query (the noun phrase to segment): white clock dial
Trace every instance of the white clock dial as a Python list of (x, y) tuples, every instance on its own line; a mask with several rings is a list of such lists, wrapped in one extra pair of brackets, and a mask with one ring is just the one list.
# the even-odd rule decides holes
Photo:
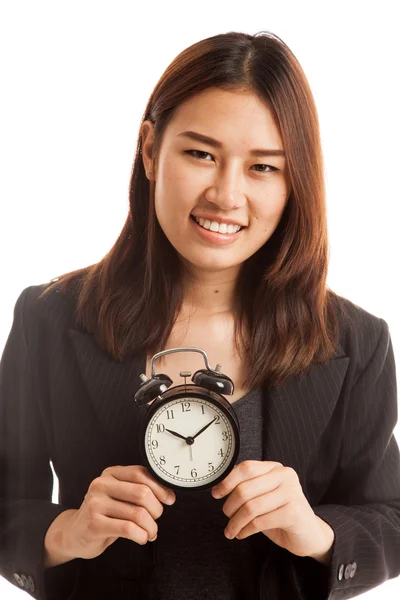
[[(147, 458), (155, 473), (166, 482), (183, 487), (192, 488), (210, 484), (222, 475), (230, 465), (235, 451), (235, 436), (230, 420), (222, 410), (211, 402), (207, 400), (190, 396), (172, 400), (161, 406), (153, 415), (147, 426), (145, 436), (145, 447)], [(193, 443), (187, 443), (187, 437), (193, 438)]]

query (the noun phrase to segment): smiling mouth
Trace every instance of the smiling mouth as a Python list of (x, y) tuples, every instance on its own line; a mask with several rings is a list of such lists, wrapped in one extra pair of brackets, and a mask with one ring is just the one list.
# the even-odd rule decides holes
[(190, 217), (198, 226), (207, 231), (209, 231), (212, 233), (218, 233), (222, 235), (234, 235), (246, 228), (245, 226), (241, 226), (237, 231), (229, 233), (227, 232), (223, 232), (215, 231), (209, 228), (202, 226), (198, 220), (191, 214), (190, 213)]

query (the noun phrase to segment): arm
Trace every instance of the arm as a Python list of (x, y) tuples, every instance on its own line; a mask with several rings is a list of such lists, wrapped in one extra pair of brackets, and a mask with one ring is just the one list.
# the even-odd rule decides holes
[(45, 549), (44, 564), (45, 568), (57, 566), (66, 563), (74, 558), (65, 553), (63, 549), (64, 547), (65, 532), (70, 525), (70, 517), (77, 512), (76, 508), (75, 509), (66, 510), (59, 514), (47, 530), (44, 542)]
[(329, 562), (325, 565), (310, 557), (303, 558), (293, 557), (292, 570), (298, 588), (302, 590), (305, 599), (344, 600), (361, 594), (400, 574), (400, 453), (393, 431), (397, 421), (396, 371), (392, 344), (387, 323), (380, 318), (381, 330), (372, 355), (349, 393), (347, 411), (344, 417), (342, 454), (335, 475), (321, 505), (313, 507), (314, 512), (334, 531), (334, 540), (329, 555)]
[(327, 523), (317, 516), (317, 520), (319, 524), (321, 532), (321, 542), (317, 550), (309, 556), (323, 565), (328, 566), (332, 558), (333, 546), (335, 535), (333, 530)]
[(45, 548), (44, 543), (46, 532), (53, 521), (69, 507), (51, 503), (53, 481), (49, 454), (34, 383), (32, 353), (29, 347), (29, 287), (20, 294), (15, 306), (13, 324), (3, 352), (0, 364), (0, 575), (38, 600), (67, 597), (78, 571), (80, 558), (46, 570), (44, 563)]

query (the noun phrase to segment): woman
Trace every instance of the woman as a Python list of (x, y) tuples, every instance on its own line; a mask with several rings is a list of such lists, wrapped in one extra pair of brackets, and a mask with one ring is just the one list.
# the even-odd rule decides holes
[[(400, 575), (400, 457), (393, 431), (397, 417), (394, 356), (388, 324), (326, 287), (328, 248), (323, 163), (316, 107), (306, 77), (290, 49), (275, 35), (230, 32), (202, 40), (183, 51), (166, 70), (152, 93), (142, 120), (130, 185), (130, 207), (126, 223), (114, 247), (99, 263), (64, 275), (51, 283), (25, 288), (16, 302), (13, 325), (1, 360), (0, 574), (35, 598), (158, 598), (286, 598), (350, 598)], [(139, 433), (142, 416), (132, 397), (140, 386), (140, 373), (150, 374), (150, 358), (161, 349), (199, 346), (234, 382), (235, 392), (230, 398), (241, 426), (241, 450), (236, 466), (212, 491), (173, 492), (153, 477), (141, 461)], [(180, 371), (204, 368), (201, 355), (174, 353), (161, 359), (161, 370), (178, 383)], [(59, 478), (59, 504), (51, 503), (52, 480), (50, 459)]]

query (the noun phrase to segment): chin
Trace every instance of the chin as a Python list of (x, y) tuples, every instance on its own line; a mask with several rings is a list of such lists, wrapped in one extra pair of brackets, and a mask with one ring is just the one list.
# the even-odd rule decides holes
[(201, 270), (212, 272), (216, 272), (240, 266), (244, 262), (245, 258), (241, 260), (227, 257), (218, 257), (214, 251), (210, 253), (209, 257), (205, 256), (208, 253), (204, 252), (200, 255), (195, 255), (183, 254), (177, 250), (178, 253), (187, 266)]

